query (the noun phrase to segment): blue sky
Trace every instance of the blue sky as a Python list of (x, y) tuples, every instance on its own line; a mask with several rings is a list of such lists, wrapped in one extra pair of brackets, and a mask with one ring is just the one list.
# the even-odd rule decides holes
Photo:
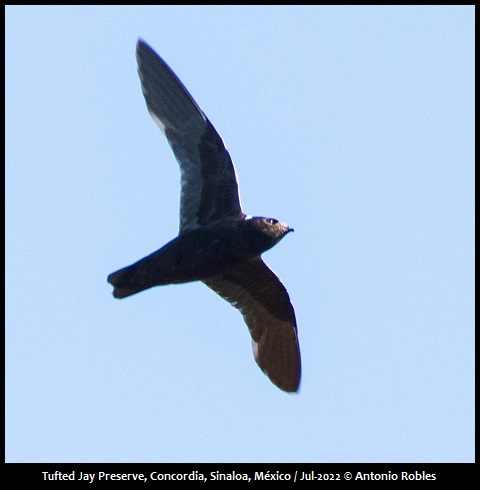
[[(474, 7), (230, 7), (11, 7), (6, 7), (6, 461), (18, 462), (474, 462)], [(237, 168), (244, 212), (278, 218), (296, 229), (263, 258), (285, 283), (296, 310), (303, 364), (302, 386), (299, 395), (288, 395), (275, 388), (255, 365), (248, 330), (240, 314), (201, 283), (155, 288), (121, 301), (113, 299), (106, 275), (158, 249), (178, 233), (179, 168), (165, 139), (147, 113), (136, 70), (135, 43), (141, 36), (170, 64), (222, 136)]]

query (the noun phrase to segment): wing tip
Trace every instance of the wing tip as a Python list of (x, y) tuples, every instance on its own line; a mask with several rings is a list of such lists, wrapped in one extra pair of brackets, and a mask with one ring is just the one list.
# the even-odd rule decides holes
[(263, 348), (259, 351), (259, 344), (252, 339), (252, 345), (254, 357), (256, 362), (260, 368), (273, 384), (283, 391), (292, 394), (299, 392), (301, 383), (301, 359), (298, 341), (295, 342), (295, 348), (289, 347), (279, 350), (270, 344), (267, 349)]

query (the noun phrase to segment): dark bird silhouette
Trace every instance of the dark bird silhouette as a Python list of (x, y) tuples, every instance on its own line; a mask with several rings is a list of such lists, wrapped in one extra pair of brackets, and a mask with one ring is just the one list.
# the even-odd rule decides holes
[(166, 63), (144, 41), (139, 40), (137, 46), (138, 71), (148, 111), (167, 139), (180, 166), (181, 180), (180, 224), (178, 236), (157, 251), (133, 264), (108, 275), (108, 281), (114, 288), (114, 298), (124, 298), (152, 287), (200, 280), (241, 312), (249, 329), (252, 339), (254, 357), (258, 365), (276, 386), (287, 392), (297, 392), (300, 383), (301, 365), (295, 314), (287, 292), (280, 280), (262, 260), (261, 254), (272, 247), (293, 229), (276, 219), (248, 216), (242, 213), (234, 164), (220, 136), (183, 85)]

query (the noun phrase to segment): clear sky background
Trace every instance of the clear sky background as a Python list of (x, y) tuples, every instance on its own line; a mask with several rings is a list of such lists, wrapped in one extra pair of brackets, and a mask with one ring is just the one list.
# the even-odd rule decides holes
[[(474, 7), (181, 7), (10, 7), (6, 7), (6, 460), (12, 462), (474, 462)], [(239, 312), (200, 283), (154, 288), (124, 300), (114, 300), (106, 275), (151, 253), (176, 236), (178, 228), (180, 177), (177, 163), (165, 139), (147, 113), (136, 70), (135, 44), (141, 36), (170, 64), (222, 136), (237, 168), (244, 212), (282, 219), (296, 230), (263, 257), (286, 285), (296, 310), (303, 363), (301, 392), (288, 396), (273, 386), (254, 363), (249, 332)]]

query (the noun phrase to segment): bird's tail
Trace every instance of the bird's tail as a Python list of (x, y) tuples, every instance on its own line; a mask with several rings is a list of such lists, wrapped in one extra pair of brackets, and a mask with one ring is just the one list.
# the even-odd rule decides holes
[(113, 296), (120, 299), (127, 297), (147, 289), (153, 286), (141, 280), (141, 277), (138, 273), (138, 267), (136, 263), (132, 265), (124, 268), (112, 273), (108, 276), (107, 281), (114, 287)]

